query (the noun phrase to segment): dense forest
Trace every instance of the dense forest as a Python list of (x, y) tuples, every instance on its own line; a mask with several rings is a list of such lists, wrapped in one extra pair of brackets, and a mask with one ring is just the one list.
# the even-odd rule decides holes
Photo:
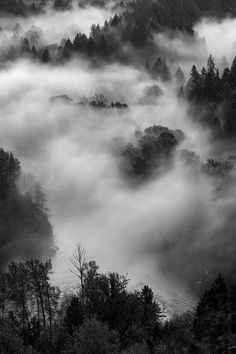
[(37, 15), (39, 13), (45, 10), (48, 5), (49, 4), (58, 10), (65, 10), (69, 8), (70, 8), (72, 1), (70, 0), (57, 0), (53, 1), (41, 0), (37, 1), (11, 0), (1, 0), (0, 3), (0, 11), (8, 13), (11, 13), (15, 15), (25, 16), (28, 14), (32, 13)]
[(201, 122), (211, 127), (213, 131), (214, 135), (227, 136), (234, 136), (236, 127), (235, 114), (236, 77), (236, 56), (230, 68), (226, 67), (221, 75), (218, 68), (216, 68), (213, 57), (211, 55), (208, 60), (207, 67), (202, 67), (200, 74), (195, 66), (192, 67), (190, 78), (186, 88), (186, 95), (193, 107), (193, 114), (199, 118)]
[[(121, 2), (117, 13), (101, 26), (98, 24), (92, 24), (89, 36), (84, 33), (77, 33), (73, 39), (65, 38), (62, 42), (57, 44), (56, 51), (54, 46), (41, 46), (37, 49), (34, 44), (30, 43), (28, 38), (22, 38), (17, 46), (13, 45), (6, 54), (5, 59), (9, 60), (13, 60), (20, 56), (24, 55), (36, 59), (40, 59), (43, 63), (54, 62), (59, 63), (70, 58), (75, 55), (82, 55), (94, 60), (110, 60), (133, 61), (129, 54), (123, 50), (124, 46), (129, 45), (133, 48), (139, 50), (145, 47), (153, 56), (153, 45), (155, 48), (153, 34), (168, 31), (170, 36), (177, 32), (189, 34), (191, 36), (195, 35), (194, 28), (195, 24), (204, 16), (215, 17), (221, 19), (228, 15), (233, 16), (236, 14), (235, 4), (232, 0), (209, 2), (197, 0), (190, 1), (186, 0), (166, 1), (138, 0), (136, 1)], [(0, 10), (21, 14), (30, 9), (21, 1), (13, 0), (8, 2), (0, 1)], [(64, 10), (69, 9), (72, 1), (57, 0), (51, 6), (57, 10)], [(49, 3), (41, 1), (37, 7), (34, 2), (29, 8), (36, 13), (42, 11)], [(138, 56), (144, 66), (145, 61), (142, 54), (139, 53)]]
[(87, 353), (101, 354), (120, 353), (171, 353), (222, 353), (233, 344), (233, 337), (236, 325), (234, 312), (236, 307), (235, 296), (236, 287), (234, 283), (227, 282), (220, 274), (215, 280), (211, 287), (204, 292), (195, 310), (170, 318), (166, 317), (166, 313), (156, 301), (152, 291), (147, 285), (138, 291), (131, 291), (127, 289), (128, 282), (127, 278), (116, 273), (101, 273), (95, 261), (87, 261), (85, 250), (78, 244), (72, 258), (73, 270), (77, 278), (76, 285), (77, 291), (73, 293), (61, 293), (59, 289), (51, 284), (50, 277), (52, 266), (50, 261), (44, 262), (32, 259), (23, 263), (10, 263), (7, 272), (0, 272), (0, 304), (1, 308), (0, 323), (0, 346), (2, 354), (17, 353), (62, 353), (66, 354)]
[[(7, 265), (13, 254), (17, 257), (22, 257), (26, 259), (31, 255), (35, 257), (41, 257), (43, 253), (49, 257), (53, 255), (55, 251), (53, 244), (53, 234), (52, 227), (48, 219), (46, 201), (42, 187), (30, 176), (22, 176), (19, 160), (14, 157), (12, 153), (0, 149), (0, 217), (1, 221), (0, 228), (1, 232), (0, 245), (0, 264), (1, 268)], [(20, 179), (24, 180), (24, 189), (20, 190), (18, 185)]]

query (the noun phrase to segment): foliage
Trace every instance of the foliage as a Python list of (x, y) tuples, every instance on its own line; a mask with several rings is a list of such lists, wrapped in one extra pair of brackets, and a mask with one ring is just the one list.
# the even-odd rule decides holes
[(73, 294), (60, 306), (65, 308), (63, 312), (58, 311), (59, 290), (51, 285), (49, 277), (51, 270), (51, 261), (43, 263), (37, 260), (30, 260), (24, 263), (11, 263), (7, 272), (0, 272), (0, 303), (1, 307), (0, 322), (0, 346), (2, 354), (34, 354), (38, 353), (53, 354), (87, 354), (91, 353), (100, 354), (121, 353), (126, 354), (137, 353), (174, 353), (223, 353), (226, 349), (234, 344), (236, 302), (235, 298), (236, 288), (235, 283), (228, 283), (220, 274), (215, 280), (211, 287), (204, 292), (195, 311), (185, 313), (181, 315), (176, 315), (164, 321), (160, 320), (161, 310), (154, 298), (153, 292), (148, 286), (144, 286), (140, 291), (128, 292), (126, 278), (115, 273), (104, 274), (99, 272), (99, 268), (94, 261), (87, 261), (84, 250), (78, 245), (75, 255), (74, 262), (75, 268), (78, 272), (79, 290), (77, 294)]
[(87, 319), (80, 328), (80, 329), (74, 332), (72, 340), (72, 344), (68, 342), (68, 349), (63, 353), (68, 354), (80, 353), (83, 354), (108, 354), (117, 353), (119, 348), (119, 337), (118, 333), (112, 330), (109, 330), (108, 326), (99, 321), (95, 319)]
[(22, 337), (16, 322), (14, 318), (1, 318), (0, 316), (0, 344), (1, 354), (36, 354), (36, 351), (30, 346), (26, 347), (24, 346)]
[(124, 167), (127, 172), (132, 174), (135, 176), (143, 176), (147, 175), (155, 168), (159, 167), (163, 164), (167, 164), (170, 160), (178, 144), (184, 139), (184, 135), (181, 131), (177, 130), (173, 131), (165, 127), (159, 126), (152, 126), (144, 130), (144, 133), (140, 132), (136, 132), (135, 137), (135, 144), (130, 143), (129, 142), (122, 152), (122, 156), (124, 160)]
[[(20, 167), (20, 163), (11, 152), (6, 152), (0, 148), (0, 247), (0, 266), (5, 265), (9, 258), (9, 254), (20, 253), (22, 258), (29, 258), (28, 251), (31, 255), (40, 256), (41, 250), (45, 250), (46, 254), (51, 255), (54, 253), (52, 249), (53, 241), (52, 227), (48, 219), (46, 203), (45, 197), (41, 186), (35, 182), (25, 180), (24, 192), (20, 192), (18, 186), (22, 176)], [(36, 245), (35, 238), (39, 241)]]
[(192, 104), (193, 114), (199, 118), (201, 122), (211, 127), (212, 130), (215, 135), (228, 136), (233, 135), (236, 130), (236, 122), (235, 118), (236, 108), (236, 58), (234, 60), (230, 69), (226, 67), (222, 75), (219, 74), (219, 70), (215, 67), (214, 58), (210, 56), (207, 64), (207, 68), (203, 67), (200, 74), (195, 65), (192, 68), (190, 78), (186, 87), (186, 95), (188, 99)]

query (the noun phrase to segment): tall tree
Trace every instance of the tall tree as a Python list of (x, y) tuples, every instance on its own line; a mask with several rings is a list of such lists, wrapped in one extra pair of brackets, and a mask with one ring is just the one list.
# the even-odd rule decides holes
[(202, 96), (202, 81), (201, 76), (198, 71), (195, 65), (192, 68), (189, 81), (187, 86), (187, 90), (188, 96), (190, 100), (199, 100)]

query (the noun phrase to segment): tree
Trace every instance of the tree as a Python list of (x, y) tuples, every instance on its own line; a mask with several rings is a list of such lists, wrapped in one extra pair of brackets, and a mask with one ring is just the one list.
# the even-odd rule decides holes
[(108, 47), (106, 39), (103, 34), (100, 39), (97, 47), (97, 51), (99, 52), (101, 56), (106, 57), (108, 54)]
[(85, 308), (84, 304), (78, 296), (73, 295), (69, 304), (69, 305), (66, 310), (66, 314), (64, 320), (64, 322), (68, 331), (70, 335), (72, 335), (74, 330), (77, 329), (83, 324), (85, 315)]
[(72, 1), (73, 0), (54, 0), (54, 7), (55, 9), (59, 9), (61, 10), (70, 8)]
[(84, 248), (78, 243), (77, 242), (76, 248), (72, 256), (71, 261), (72, 264), (74, 268), (72, 271), (72, 273), (76, 275), (78, 277), (80, 284), (80, 289), (81, 297), (83, 300), (84, 296), (84, 284), (86, 273), (88, 269), (88, 264), (86, 260), (86, 252)]
[(191, 100), (197, 100), (201, 99), (202, 95), (202, 81), (201, 76), (198, 71), (195, 65), (192, 68), (189, 81), (187, 87), (188, 98)]
[(11, 152), (6, 152), (2, 149), (0, 147), (0, 199), (4, 197), (8, 192), (11, 189), (15, 187), (15, 184), (18, 177), (20, 173), (20, 164), (19, 160), (16, 159)]
[(185, 77), (183, 72), (181, 68), (179, 66), (176, 72), (175, 77), (176, 82), (178, 85), (179, 86), (184, 86), (185, 84)]
[(34, 45), (33, 45), (31, 50), (31, 54), (33, 58), (37, 58), (38, 56), (37, 50), (36, 49)]
[[(230, 91), (228, 90), (229, 95), (224, 103), (223, 108), (224, 116), (224, 128), (227, 135), (232, 135), (235, 133), (236, 129), (236, 89), (232, 90), (234, 91)], [(226, 85), (224, 88), (226, 92)]]
[(223, 343), (223, 336), (226, 331), (227, 320), (228, 314), (227, 316), (228, 289), (227, 285), (224, 279), (221, 274), (219, 274), (210, 289), (205, 291), (197, 307), (193, 327), (193, 332), (197, 340), (203, 343), (205, 342), (208, 343), (212, 351), (216, 353), (220, 350)]
[(22, 55), (29, 55), (30, 51), (30, 47), (29, 42), (27, 38), (24, 38), (21, 45), (21, 51)]
[(90, 36), (87, 43), (87, 54), (90, 56), (92, 56), (96, 50), (95, 44), (92, 38), (90, 37), (92, 36)]
[(3, 317), (5, 316), (6, 308), (11, 296), (10, 289), (9, 274), (4, 272), (0, 271), (0, 308), (2, 316)]
[(135, 24), (132, 29), (130, 35), (130, 41), (134, 46), (141, 47), (145, 45), (147, 40), (147, 35), (146, 26), (142, 23), (138, 23), (140, 24)]
[(29, 322), (29, 310), (27, 305), (30, 291), (29, 275), (26, 268), (25, 264), (12, 262), (9, 266), (9, 282), (11, 290), (11, 299), (15, 305), (15, 308), (18, 313), (21, 324), (21, 327), (24, 333)]
[(73, 49), (73, 45), (70, 40), (71, 39), (67, 39), (64, 46), (63, 51), (63, 57), (67, 59), (68, 59), (72, 56), (71, 55)]
[(174, 353), (175, 351), (178, 353), (193, 353), (197, 352), (193, 350), (193, 346), (195, 348), (192, 327), (193, 329), (194, 313), (192, 312), (187, 312), (180, 315), (175, 314), (169, 319), (165, 322), (161, 329), (161, 335), (162, 341), (167, 347), (167, 353)]
[(166, 63), (165, 59), (159, 58), (158, 58), (154, 65), (152, 71), (152, 75), (153, 73), (154, 77), (158, 78), (164, 81), (169, 81), (171, 77), (170, 71), (168, 66)]
[(45, 48), (43, 52), (42, 58), (42, 62), (45, 64), (49, 63), (50, 61), (50, 56), (48, 48)]
[(38, 183), (37, 182), (34, 186), (34, 188), (33, 195), (34, 193), (33, 200), (35, 205), (42, 213), (47, 214), (46, 199), (45, 195), (43, 191), (42, 186)]
[(203, 82), (203, 96), (209, 100), (216, 100), (218, 96), (217, 94), (216, 70), (214, 60), (212, 56), (210, 54), (207, 65), (207, 71), (205, 79)]
[(119, 337), (116, 331), (110, 331), (107, 325), (103, 324), (95, 319), (89, 319), (84, 322), (82, 327), (74, 333), (73, 343), (69, 345), (70, 349), (66, 351), (66, 354), (75, 353), (73, 352), (84, 354), (108, 354), (117, 353), (119, 346)]
[(117, 14), (115, 14), (113, 18), (111, 19), (111, 23), (110, 21), (112, 27), (113, 27), (117, 26), (120, 20)]
[[(86, 35), (85, 34), (77, 33), (75, 38), (74, 39), (72, 46), (74, 50), (79, 51), (82, 53), (83, 53), (87, 54), (88, 50), (88, 44), (89, 41)], [(67, 43), (68, 49), (70, 48), (70, 43)], [(91, 46), (91, 41), (90, 44)], [(91, 48), (90, 49), (91, 51)]]
[(137, 137), (137, 141), (135, 145), (129, 143), (122, 151), (122, 155), (124, 159), (124, 167), (125, 171), (136, 176), (141, 176), (145, 177), (149, 176), (152, 171), (156, 168), (163, 164), (167, 165), (171, 160), (172, 155), (178, 143), (184, 139), (184, 135), (180, 130), (172, 131), (167, 128), (160, 126), (153, 126), (145, 129), (144, 133), (142, 133)]
[(232, 64), (231, 69), (230, 67), (229, 81), (232, 88), (236, 88), (236, 57), (235, 57)]
[(1, 354), (36, 354), (36, 351), (31, 348), (33, 347), (26, 347), (24, 346), (22, 337), (21, 337), (17, 322), (14, 318), (9, 317), (7, 318), (0, 318), (0, 344)]

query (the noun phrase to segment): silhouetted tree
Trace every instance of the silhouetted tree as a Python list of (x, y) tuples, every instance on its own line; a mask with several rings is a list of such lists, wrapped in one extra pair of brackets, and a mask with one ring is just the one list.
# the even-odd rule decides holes
[(45, 48), (42, 55), (42, 61), (45, 65), (46, 64), (50, 62), (50, 57), (49, 50), (46, 48)]
[(204, 343), (205, 342), (209, 344), (209, 349), (216, 353), (222, 350), (221, 345), (223, 344), (222, 337), (226, 330), (227, 311), (228, 290), (227, 285), (223, 277), (220, 274), (216, 279), (211, 288), (205, 291), (199, 303), (197, 308), (193, 327), (193, 331), (197, 340)]

